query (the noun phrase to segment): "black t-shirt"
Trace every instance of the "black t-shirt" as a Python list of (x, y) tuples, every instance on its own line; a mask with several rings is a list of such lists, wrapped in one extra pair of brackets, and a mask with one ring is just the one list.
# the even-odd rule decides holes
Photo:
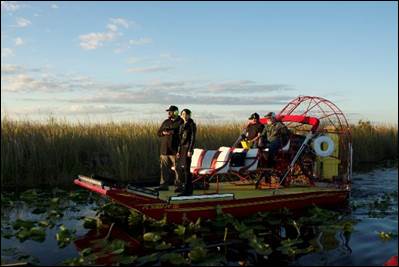
[(252, 124), (248, 125), (246, 131), (246, 135), (247, 139), (251, 139), (250, 140), (254, 138), (260, 133), (262, 133), (263, 129), (264, 129), (264, 125), (260, 123), (255, 123), (257, 124)]

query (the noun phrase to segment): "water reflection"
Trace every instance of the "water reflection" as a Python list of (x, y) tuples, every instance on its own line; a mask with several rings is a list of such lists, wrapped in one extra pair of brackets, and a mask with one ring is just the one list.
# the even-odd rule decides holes
[[(153, 221), (148, 218), (138, 217), (128, 211), (114, 209), (108, 203), (107, 208), (99, 209), (106, 201), (84, 190), (65, 191), (61, 190), (30, 190), (18, 195), (2, 192), (1, 227), (2, 263), (25, 262), (44, 265), (71, 264), (92, 264), (116, 261), (138, 265), (177, 264), (257, 265), (261, 264), (298, 265), (381, 265), (397, 252), (397, 186), (398, 174), (397, 169), (381, 169), (366, 173), (360, 173), (354, 176), (352, 189), (351, 203), (343, 209), (327, 210), (311, 207), (302, 214), (294, 214), (286, 210), (270, 213), (261, 213), (239, 220), (221, 212), (215, 221), (202, 221), (195, 223), (179, 225), (169, 225), (162, 221)], [(381, 232), (393, 234), (386, 240), (381, 239)], [(100, 225), (96, 220), (84, 220), (85, 217), (102, 218)], [(45, 232), (45, 239), (37, 238), (41, 229)], [(110, 232), (110, 227), (114, 221), (119, 221)], [(65, 235), (67, 230), (72, 236)]]

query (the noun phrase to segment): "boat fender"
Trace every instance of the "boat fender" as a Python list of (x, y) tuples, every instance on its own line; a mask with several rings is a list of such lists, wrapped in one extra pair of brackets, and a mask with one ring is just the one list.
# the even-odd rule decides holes
[[(320, 136), (316, 138), (313, 143), (313, 147), (317, 155), (321, 157), (327, 157), (331, 155), (333, 153), (334, 149), (334, 143), (332, 139), (330, 137), (326, 136)], [(322, 149), (322, 144), (325, 143), (327, 144), (327, 149), (325, 150)]]

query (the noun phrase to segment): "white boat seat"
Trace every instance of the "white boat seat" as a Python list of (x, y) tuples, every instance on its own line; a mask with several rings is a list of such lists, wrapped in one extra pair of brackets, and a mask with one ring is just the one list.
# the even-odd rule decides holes
[(193, 164), (193, 159), (190, 167), (190, 171), (191, 173), (198, 172), (198, 174), (209, 174), (213, 172), (215, 168), (216, 161), (216, 157), (221, 153), (217, 150), (206, 150), (208, 151), (203, 150), (206, 152), (202, 152), (196, 161), (197, 162)]
[(216, 160), (215, 167), (215, 169), (220, 169), (216, 172), (220, 174), (227, 173), (228, 173), (229, 169), (229, 162), (232, 149), (231, 147), (220, 147), (218, 151), (220, 151), (220, 152)]
[(190, 167), (190, 171), (191, 173), (196, 169), (201, 167), (203, 155), (204, 155), (205, 151), (206, 150), (202, 149), (195, 148), (193, 152), (192, 159)]

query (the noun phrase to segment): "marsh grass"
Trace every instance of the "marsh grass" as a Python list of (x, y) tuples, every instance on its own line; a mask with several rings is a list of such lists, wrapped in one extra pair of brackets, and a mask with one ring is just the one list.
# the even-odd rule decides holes
[[(25, 121), (14, 121), (3, 118), (1, 122), (1, 180), (2, 186), (8, 186), (71, 185), (73, 177), (80, 173), (90, 174), (94, 173), (109, 176), (128, 182), (153, 181), (159, 181), (159, 139), (156, 133), (160, 125), (153, 123), (136, 123), (74, 124), (50, 119), (45, 123)], [(239, 132), (239, 125), (231, 123), (222, 127), (214, 125), (198, 125), (197, 146), (213, 150), (223, 144), (232, 144)]]
[(398, 130), (397, 126), (389, 125), (382, 125), (376, 126), (367, 121), (359, 121), (357, 125), (352, 125), (351, 127), (353, 144), (353, 159), (355, 167), (363, 163), (376, 163), (384, 161), (393, 161), (397, 162), (398, 156)]
[[(40, 186), (71, 185), (74, 177), (79, 173), (86, 174), (94, 173), (112, 177), (129, 182), (157, 182), (159, 178), (159, 139), (156, 134), (159, 125), (155, 123), (117, 123), (95, 124), (70, 123), (51, 119), (44, 123), (25, 121), (15, 121), (3, 118), (1, 122), (1, 180), (2, 186)], [(354, 155), (355, 164), (363, 162), (377, 162), (383, 160), (397, 160), (397, 127), (391, 126), (374, 126), (367, 122), (360, 122), (352, 127)], [(241, 124), (231, 122), (222, 125), (210, 124), (197, 124), (198, 129), (196, 146), (207, 149), (215, 149), (221, 146), (232, 144), (240, 132)]]

